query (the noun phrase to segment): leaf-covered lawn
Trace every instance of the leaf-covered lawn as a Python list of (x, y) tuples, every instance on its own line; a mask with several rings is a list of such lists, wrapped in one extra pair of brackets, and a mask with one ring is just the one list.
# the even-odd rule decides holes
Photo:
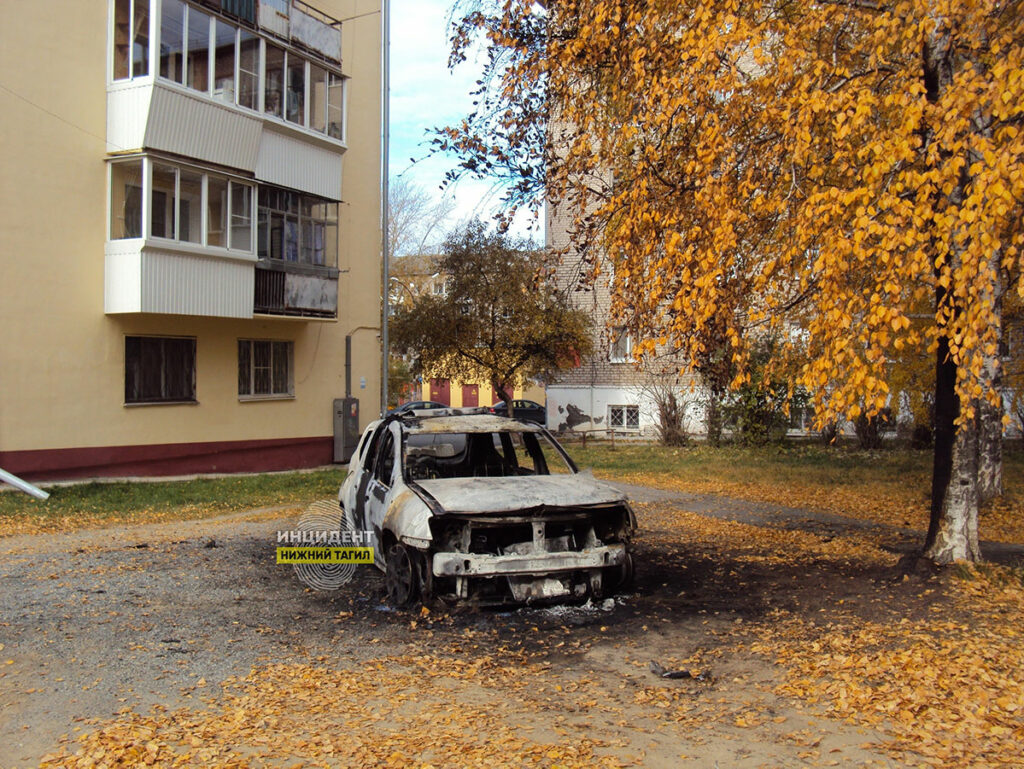
[[(827, 512), (884, 524), (928, 530), (932, 455), (929, 451), (891, 450), (865, 452), (812, 445), (795, 445), (754, 448), (696, 446), (676, 449), (650, 444), (588, 443), (586, 449), (575, 443), (568, 448), (580, 467), (591, 467), (599, 477), (679, 491), (709, 493)], [(1024, 451), (1007, 449), (1004, 456), (1004, 495), (982, 511), (979, 522), (981, 539), (1001, 542), (1024, 543)]]

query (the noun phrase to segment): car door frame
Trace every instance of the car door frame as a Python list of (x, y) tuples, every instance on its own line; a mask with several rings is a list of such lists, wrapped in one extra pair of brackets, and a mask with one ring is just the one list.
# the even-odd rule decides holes
[[(396, 479), (401, 471), (401, 461), (400, 457), (401, 437), (400, 426), (394, 422), (384, 423), (377, 439), (371, 471), (365, 476), (365, 494), (363, 498), (363, 514), (367, 529), (373, 531), (376, 538), (375, 559), (382, 567), (386, 557), (380, 546), (383, 536), (383, 523), (391, 503), (396, 485)], [(385, 483), (382, 477), (388, 451), (392, 459), (389, 483)]]

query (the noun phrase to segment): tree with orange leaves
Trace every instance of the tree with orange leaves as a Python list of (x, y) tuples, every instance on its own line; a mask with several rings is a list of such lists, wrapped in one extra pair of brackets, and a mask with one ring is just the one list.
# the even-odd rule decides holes
[(750, 347), (762, 332), (783, 339), (771, 364), (811, 392), (818, 420), (876, 414), (889, 402), (888, 363), (910, 349), (927, 350), (935, 359), (936, 444), (931, 525), (924, 553), (937, 562), (978, 558), (979, 467), (1001, 432), (999, 394), (1001, 309), (1004, 291), (1024, 296), (1020, 267), (1024, 245), (1024, 9), (1022, 3), (991, 0), (723, 0), (549, 0), (468, 0), (455, 24), (452, 60), (457, 63), (482, 38), (489, 59), (476, 110), (463, 123), (439, 131), (437, 146), (462, 158), (452, 178), (468, 173), (505, 179), (509, 207), (547, 203), (571, 214), (574, 250), (597, 268), (610, 260), (615, 317), (638, 337), (637, 355), (669, 345), (692, 363), (707, 358), (713, 338), (724, 339), (739, 385), (747, 377)]

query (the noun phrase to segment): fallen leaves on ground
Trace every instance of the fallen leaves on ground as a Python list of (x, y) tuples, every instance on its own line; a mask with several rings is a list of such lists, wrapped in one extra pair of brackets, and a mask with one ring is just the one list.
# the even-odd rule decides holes
[(220, 695), (209, 699), (204, 706), (168, 712), (158, 707), (149, 716), (127, 711), (111, 723), (101, 726), (58, 754), (44, 757), (42, 767), (77, 769), (100, 766), (190, 767), (195, 766), (243, 767), (296, 759), (303, 766), (480, 766), (620, 767), (627, 764), (601, 752), (601, 743), (582, 734), (546, 741), (519, 725), (530, 701), (530, 689), (545, 670), (515, 653), (463, 659), (418, 655), (382, 658), (358, 668), (339, 670), (307, 663), (280, 663), (257, 669), (243, 680), (227, 680)]
[[(917, 590), (914, 583), (892, 583), (897, 555), (885, 548), (888, 533), (868, 530), (849, 535), (753, 525), (698, 515), (667, 503), (638, 505), (643, 548), (672, 563), (713, 563), (700, 582), (685, 585), (699, 605), (702, 590), (719, 592), (745, 575), (785, 574), (788, 581), (806, 574), (872, 574), (855, 584), (863, 603), (857, 611), (824, 599), (813, 610), (766, 608), (753, 616), (720, 621), (707, 630), (713, 648), (660, 657), (667, 667), (704, 670), (757, 657), (779, 665), (779, 678), (759, 688), (739, 679), (701, 685), (651, 678), (642, 650), (648, 627), (617, 635), (638, 651), (612, 650), (602, 638), (607, 626), (577, 631), (572, 651), (561, 643), (529, 653), (495, 639), (466, 653), (456, 645), (416, 645), (417, 651), (340, 669), (318, 662), (284, 662), (257, 668), (245, 679), (227, 681), (204, 705), (146, 714), (127, 711), (44, 760), (43, 767), (140, 766), (345, 766), (622, 766), (646, 764), (632, 738), (655, 733), (689, 747), (756, 735), (761, 744), (788, 745), (790, 759), (835, 766), (845, 756), (821, 747), (822, 734), (836, 733), (839, 719), (880, 736), (878, 744), (905, 765), (1018, 766), (1024, 729), (1024, 575), (1001, 567), (949, 570), (917, 592), (937, 594), (916, 604), (917, 614), (893, 604), (900, 594), (875, 579)], [(648, 605), (642, 618), (670, 638), (674, 623), (692, 623), (695, 615), (669, 617)], [(817, 732), (776, 711), (788, 702), (800, 711), (830, 716)], [(586, 662), (591, 644), (627, 664), (598, 675)], [(789, 490), (786, 505), (804, 504), (801, 490)], [(899, 503), (881, 498), (874, 509), (894, 509)], [(869, 744), (856, 760), (867, 763), (873, 755)]]
[[(826, 512), (878, 524), (927, 530), (929, 518), (928, 487), (922, 483), (865, 482), (850, 486), (811, 483), (801, 484), (792, 483), (776, 484), (761, 482), (696, 481), (677, 478), (666, 473), (632, 473), (613, 477), (617, 481), (688, 493), (715, 494), (753, 501)], [(981, 539), (999, 542), (1024, 543), (1024, 499), (1009, 494), (992, 503), (978, 515)]]
[[(850, 563), (896, 564), (897, 556), (880, 546), (881, 537), (868, 535), (838, 537), (830, 535), (824, 536), (800, 529), (770, 528), (705, 516), (672, 507), (643, 505), (652, 518), (650, 524), (658, 527), (649, 533), (651, 539), (667, 544), (681, 541), (690, 547), (727, 551), (731, 560), (755, 562), (771, 565), (789, 565), (822, 559)], [(679, 538), (680, 531), (685, 531), (685, 537)]]

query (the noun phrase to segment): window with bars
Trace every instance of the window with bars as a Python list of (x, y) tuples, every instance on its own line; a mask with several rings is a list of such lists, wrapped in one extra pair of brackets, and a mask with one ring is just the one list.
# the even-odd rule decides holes
[(292, 374), (293, 348), (293, 341), (256, 340), (238, 340), (238, 396), (245, 398), (286, 397), (294, 395)]
[(125, 402), (129, 404), (191, 402), (196, 402), (196, 339), (192, 338), (127, 336), (125, 344)]
[(640, 418), (638, 405), (612, 405), (607, 408), (609, 413), (608, 420), (609, 426), (614, 429), (631, 430), (639, 430), (639, 424)]

